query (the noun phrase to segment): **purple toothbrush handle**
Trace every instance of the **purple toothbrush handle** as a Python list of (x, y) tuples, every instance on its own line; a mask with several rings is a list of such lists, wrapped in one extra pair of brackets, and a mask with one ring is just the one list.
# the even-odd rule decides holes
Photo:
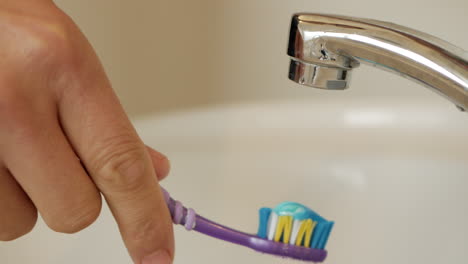
[[(194, 230), (207, 235), (223, 240), (251, 248), (258, 251), (269, 254), (297, 259), (305, 261), (319, 262), (323, 262), (327, 255), (327, 250), (309, 248), (301, 246), (297, 246), (279, 242), (276, 242), (261, 238), (255, 235), (242, 232), (224, 226), (207, 219), (194, 213), (193, 209), (188, 209), (184, 207), (178, 202), (172, 199), (168, 193), (162, 188), (170, 212), (173, 218), (174, 223), (177, 224), (184, 225), (187, 230)], [(193, 214), (193, 217), (187, 217), (188, 214)]]

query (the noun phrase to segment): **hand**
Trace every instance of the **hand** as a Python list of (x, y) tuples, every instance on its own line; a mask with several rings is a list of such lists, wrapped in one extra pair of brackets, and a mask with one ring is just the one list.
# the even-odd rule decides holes
[(29, 232), (35, 224), (38, 211), (50, 228), (58, 232), (69, 233), (78, 232), (93, 223), (100, 213), (102, 192), (113, 214), (130, 255), (135, 263), (170, 263), (174, 253), (173, 231), (170, 216), (160, 190), (157, 176), (161, 179), (169, 173), (169, 163), (165, 156), (145, 146), (132, 126), (119, 102), (93, 49), (75, 24), (49, 0), (0, 0), (0, 240), (12, 240)]

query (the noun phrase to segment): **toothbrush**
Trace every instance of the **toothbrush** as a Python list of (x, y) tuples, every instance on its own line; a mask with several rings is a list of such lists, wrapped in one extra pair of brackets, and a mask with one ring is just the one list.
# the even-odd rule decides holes
[(273, 209), (269, 208), (260, 208), (259, 213), (260, 217), (258, 234), (250, 234), (235, 230), (212, 221), (199, 215), (191, 208), (184, 207), (181, 202), (174, 200), (164, 188), (161, 188), (163, 192), (165, 200), (171, 214), (174, 225), (175, 224), (183, 225), (188, 231), (194, 230), (209, 236), (247, 247), (264, 253), (311, 262), (323, 262), (328, 254), (325, 248), (329, 236), (334, 223), (325, 219), (310, 209), (298, 203), (286, 202), (282, 203)]

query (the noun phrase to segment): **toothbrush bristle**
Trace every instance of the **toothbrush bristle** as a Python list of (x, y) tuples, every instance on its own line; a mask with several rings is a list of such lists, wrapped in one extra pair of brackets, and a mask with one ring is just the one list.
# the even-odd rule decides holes
[(278, 223), (278, 216), (276, 213), (272, 212), (270, 215), (270, 217), (268, 223), (268, 240), (273, 240), (275, 235), (277, 223)]
[(266, 239), (291, 245), (317, 249), (324, 249), (334, 223), (326, 220), (311, 210), (301, 205), (295, 203), (293, 204), (302, 207), (299, 209), (310, 210), (310, 212), (304, 219), (303, 214), (296, 218), (293, 214), (289, 214), (283, 213), (279, 215), (276, 211), (269, 208), (262, 208), (260, 213), (261, 217), (258, 236)]
[(296, 245), (296, 241), (298, 236), (298, 234), (300, 227), (301, 226), (303, 221), (298, 220), (294, 220), (292, 232), (290, 242), (291, 245)]

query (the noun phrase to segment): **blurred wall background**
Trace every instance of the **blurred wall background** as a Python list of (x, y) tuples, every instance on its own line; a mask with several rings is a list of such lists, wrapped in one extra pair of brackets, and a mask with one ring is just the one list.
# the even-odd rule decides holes
[(191, 108), (203, 105), (290, 98), (315, 97), (322, 100), (353, 96), (382, 97), (407, 95), (430, 98), (436, 96), (418, 85), (388, 73), (364, 65), (353, 71), (352, 88), (345, 92), (322, 91), (297, 85), (287, 80), (288, 60), (286, 53), (287, 38), (291, 14), (298, 12), (322, 12), (364, 17), (394, 22), (432, 34), (467, 49), (468, 39), (465, 28), (468, 23), (468, 2), (464, 0), (424, 0), (408, 1), (404, 0), (386, 1), (358, 0), (351, 1), (335, 0), (235, 0), (201, 0), (197, 1), (179, 0), (146, 0), (138, 1), (106, 0), (56, 0), (57, 4), (73, 17), (95, 47), (124, 106), (131, 117)]

